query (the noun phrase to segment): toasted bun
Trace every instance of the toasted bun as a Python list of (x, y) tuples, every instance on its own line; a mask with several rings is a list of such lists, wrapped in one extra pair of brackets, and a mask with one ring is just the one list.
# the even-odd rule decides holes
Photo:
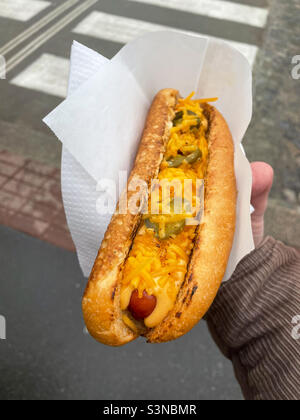
[(208, 168), (205, 183), (204, 219), (198, 229), (197, 235), (185, 280), (180, 291), (175, 305), (166, 318), (156, 327), (150, 330), (146, 335), (149, 343), (166, 342), (177, 338), (185, 334), (195, 326), (208, 310), (216, 296), (224, 275), (232, 246), (235, 228), (236, 212), (236, 183), (234, 171), (234, 147), (232, 137), (226, 122), (220, 113), (213, 107), (206, 105), (205, 111), (209, 121), (209, 134), (208, 138), (209, 150)]
[[(236, 207), (236, 184), (234, 170), (234, 148), (231, 134), (223, 116), (213, 107), (205, 105), (205, 113), (209, 123), (208, 143), (209, 147), (209, 155), (207, 175), (205, 181), (205, 217), (198, 229), (193, 251), (186, 276), (179, 293), (175, 306), (164, 320), (156, 328), (134, 332), (123, 323), (120, 305), (120, 294), (122, 270), (141, 220), (141, 215), (125, 214), (118, 214), (118, 208), (111, 220), (94, 265), (83, 299), (82, 307), (87, 328), (93, 337), (102, 343), (114, 346), (121, 346), (135, 339), (141, 334), (145, 335), (149, 342), (163, 342), (175, 339), (189, 331), (205, 314), (214, 300), (225, 272), (232, 245), (235, 227)], [(157, 177), (169, 137), (178, 96), (178, 91), (171, 89), (164, 89), (157, 94), (150, 109), (133, 169), (129, 178), (128, 185), (136, 178), (144, 179), (150, 186), (151, 179)], [(127, 191), (128, 201), (137, 192)]]

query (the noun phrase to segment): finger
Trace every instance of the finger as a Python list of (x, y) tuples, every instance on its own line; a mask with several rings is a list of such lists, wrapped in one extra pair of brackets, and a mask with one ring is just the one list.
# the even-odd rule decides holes
[(252, 228), (253, 235), (254, 241), (256, 247), (260, 244), (263, 239), (264, 235), (264, 214), (266, 210), (268, 202), (268, 197), (273, 183), (273, 179), (274, 175), (273, 170), (271, 166), (263, 162), (255, 162), (251, 164), (253, 182), (252, 185), (251, 203), (255, 210), (251, 216)]
[(251, 165), (253, 182), (252, 185), (251, 203), (255, 210), (254, 215), (257, 217), (262, 217), (267, 207), (268, 198), (273, 182), (274, 173), (272, 167), (266, 163), (262, 162), (252, 162)]

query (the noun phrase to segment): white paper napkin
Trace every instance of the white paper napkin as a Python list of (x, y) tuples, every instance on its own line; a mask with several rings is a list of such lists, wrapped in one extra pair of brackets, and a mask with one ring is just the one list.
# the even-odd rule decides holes
[(96, 204), (102, 192), (97, 190), (97, 181), (107, 177), (118, 183), (119, 170), (130, 170), (134, 159), (149, 107), (154, 96), (162, 88), (170, 87), (178, 89), (183, 97), (194, 90), (197, 97), (219, 97), (216, 107), (222, 112), (230, 127), (235, 143), (235, 167), (238, 187), (237, 224), (233, 247), (224, 280), (228, 280), (240, 260), (254, 248), (250, 218), (251, 169), (248, 161), (242, 151), (240, 144), (252, 116), (252, 80), (251, 69), (247, 61), (240, 53), (221, 41), (178, 33), (173, 31), (148, 34), (128, 44), (110, 61), (99, 54), (77, 43), (72, 46), (71, 67), (68, 98), (45, 118), (45, 122), (63, 143), (62, 172), (62, 188), (64, 204), (68, 223), (77, 251), (79, 262), (85, 276), (89, 275), (107, 226), (110, 220), (111, 215), (99, 215), (96, 210)]

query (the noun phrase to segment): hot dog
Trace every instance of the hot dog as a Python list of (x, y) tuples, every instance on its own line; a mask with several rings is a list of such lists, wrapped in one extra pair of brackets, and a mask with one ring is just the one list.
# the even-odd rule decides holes
[[(183, 100), (175, 89), (164, 89), (156, 95), (150, 109), (134, 165), (124, 193), (128, 202), (137, 194), (131, 187), (136, 179), (144, 180), (149, 190), (139, 195), (140, 211), (121, 213), (119, 203), (104, 237), (84, 295), (82, 304), (85, 323), (92, 336), (102, 343), (114, 346), (126, 344), (141, 335), (146, 337), (148, 342), (163, 342), (178, 338), (190, 330), (205, 314), (214, 300), (224, 275), (234, 236), (236, 212), (236, 184), (234, 170), (234, 148), (231, 133), (222, 115), (208, 103), (213, 100), (194, 100), (192, 95)], [(198, 212), (197, 182), (204, 178), (204, 214), (200, 224), (189, 222), (197, 220)], [(160, 183), (152, 185), (154, 178), (163, 183), (166, 179), (172, 186), (170, 195), (165, 200)], [(186, 191), (186, 180), (191, 180), (191, 193), (189, 200), (178, 198), (178, 190)], [(153, 202), (156, 206), (156, 212), (151, 211)]]

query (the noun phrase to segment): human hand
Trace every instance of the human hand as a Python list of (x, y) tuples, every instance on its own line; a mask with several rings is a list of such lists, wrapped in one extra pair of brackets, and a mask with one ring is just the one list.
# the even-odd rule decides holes
[(272, 167), (266, 163), (262, 162), (252, 162), (251, 165), (253, 182), (252, 184), (251, 203), (255, 210), (251, 216), (252, 229), (255, 246), (256, 247), (262, 242), (264, 235), (264, 214), (267, 208), (268, 202), (268, 197), (273, 183), (273, 179), (274, 173)]

